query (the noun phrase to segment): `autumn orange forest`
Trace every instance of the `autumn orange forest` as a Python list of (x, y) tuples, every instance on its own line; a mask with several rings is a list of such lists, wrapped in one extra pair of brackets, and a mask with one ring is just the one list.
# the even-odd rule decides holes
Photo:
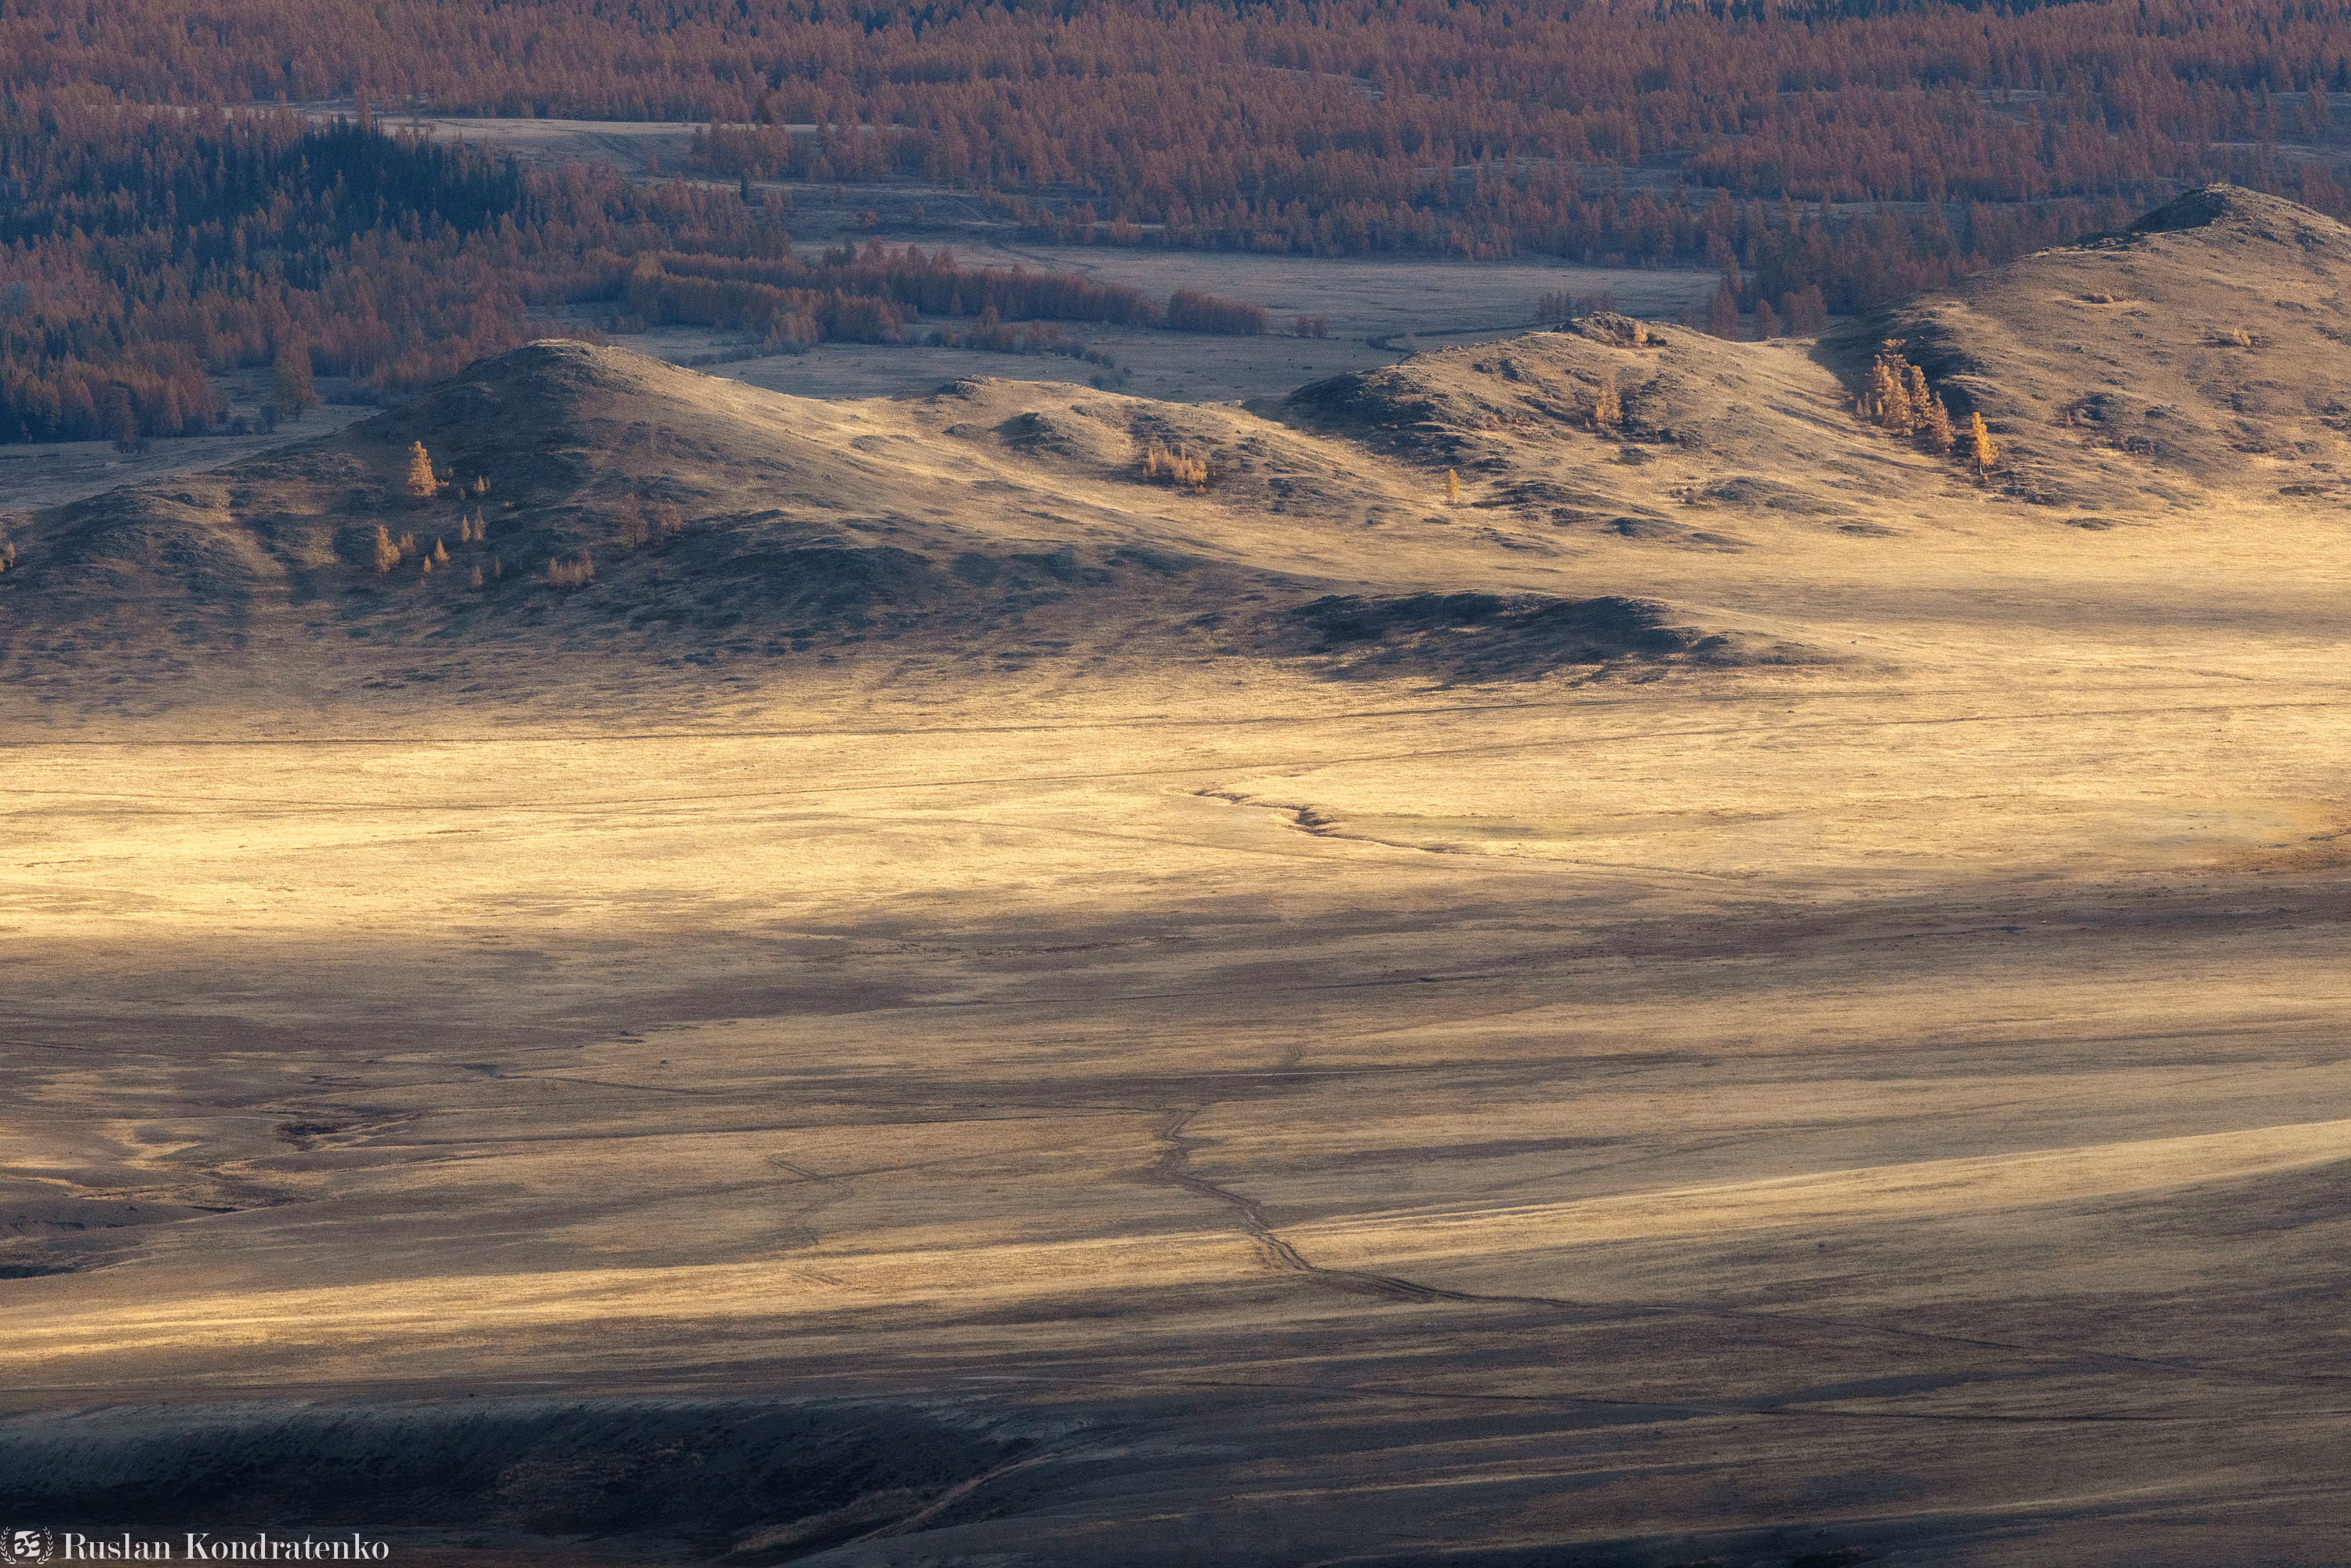
[[(1737, 306), (1786, 321), (1872, 306), (2027, 251), (2113, 226), (2183, 185), (2222, 178), (2345, 215), (2351, 4), (2260, 5), (2133, 0), (2032, 7), (1845, 4), (831, 5), (816, 0), (212, 0), (0, 1), (0, 440), (167, 435), (207, 428), (224, 413), (206, 376), (297, 358), (370, 395), (396, 398), (525, 337), (664, 319), (750, 328), (775, 349), (953, 329), (1001, 350), (1065, 346), (1048, 322), (1104, 320), (1264, 330), (1245, 302), (1159, 300), (1074, 279), (986, 271), (882, 235), (816, 256), (799, 251), (775, 183), (907, 180), (977, 194), (1027, 235), (1067, 243), (1340, 256), (1393, 253), (1720, 269)], [(401, 137), (396, 112), (696, 121), (694, 166), (652, 184), (590, 169), (536, 170)]]

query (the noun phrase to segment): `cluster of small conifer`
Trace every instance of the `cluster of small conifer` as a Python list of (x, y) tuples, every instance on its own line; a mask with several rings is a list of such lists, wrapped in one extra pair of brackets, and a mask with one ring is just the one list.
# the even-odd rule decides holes
[(1188, 446), (1180, 444), (1172, 451), (1156, 442), (1146, 445), (1142, 463), (1144, 476), (1152, 481), (1186, 488), (1203, 488), (1209, 482), (1210, 470), (1207, 456), (1192, 453)]
[(1980, 412), (1971, 411), (1964, 441), (1954, 425), (1947, 402), (1931, 389), (1923, 368), (1907, 361), (1901, 341), (1889, 340), (1882, 344), (1855, 407), (1859, 417), (1892, 434), (1913, 437), (1931, 452), (1949, 457), (1957, 450), (1983, 477), (1999, 463), (1998, 449)]
[[(377, 523), (371, 547), (372, 566), (379, 576), (388, 575), (410, 559), (417, 560), (419, 579), (430, 579), (436, 571), (447, 571), (454, 562), (444, 535), (434, 538), (429, 547), (422, 546), (414, 530), (405, 531), (395, 537), (387, 525)], [(486, 494), (490, 487), (486, 476), (476, 476), (469, 486), (436, 471), (427, 450), (421, 441), (411, 443), (400, 486), (413, 504), (424, 504), (447, 497), (464, 497)], [(454, 526), (461, 546), (486, 544), (489, 528), (484, 509), (477, 506), (468, 511), (461, 507)], [(486, 570), (480, 559), (471, 566), (469, 586), (477, 590), (504, 574), (501, 560), (491, 556)]]

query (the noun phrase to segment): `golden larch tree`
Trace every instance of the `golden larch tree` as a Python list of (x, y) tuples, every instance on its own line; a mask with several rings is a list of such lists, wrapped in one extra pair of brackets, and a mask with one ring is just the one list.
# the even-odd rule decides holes
[(391, 538), (386, 528), (380, 524), (376, 528), (373, 544), (373, 567), (379, 574), (386, 573), (401, 560), (401, 549)]
[(1911, 404), (1902, 371), (1907, 368), (1897, 354), (1882, 354), (1872, 368), (1867, 412), (1880, 427), (1892, 434), (1907, 434), (1913, 428)]
[(1449, 466), (1446, 473), (1446, 491), (1448, 504), (1458, 505), (1461, 499), (1462, 488), (1457, 472)]
[(298, 421), (305, 410), (318, 405), (308, 350), (300, 343), (289, 342), (280, 347), (274, 361), (269, 405), (280, 418)]
[(439, 486), (427, 452), (421, 441), (412, 443), (404, 485), (410, 494), (420, 498), (430, 498)]
[(1923, 433), (1928, 445), (1938, 455), (1949, 457), (1956, 443), (1955, 431), (1947, 407), (1940, 399), (1929, 397), (1927, 406)]
[(1970, 456), (1977, 470), (1980, 479), (1983, 478), (1999, 461), (1998, 450), (1980, 413), (1971, 413), (1969, 430)]
[(1925, 427), (1932, 418), (1930, 407), (1934, 400), (1922, 368), (1907, 364), (1907, 384), (1906, 391), (1914, 430)]

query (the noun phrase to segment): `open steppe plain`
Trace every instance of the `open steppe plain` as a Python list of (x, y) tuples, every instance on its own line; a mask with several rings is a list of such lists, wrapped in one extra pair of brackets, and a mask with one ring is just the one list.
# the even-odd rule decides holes
[[(2344, 1296), (2351, 1169), (2346, 689), (2351, 530), (2323, 408), (2224, 460), (2132, 450), (2034, 394), (2041, 366), (1970, 323), (2074, 309), (2075, 269), (2137, 266), (2147, 294), (2210, 264), (2243, 277), (2278, 211), (2233, 198), (2206, 227), (2036, 260), (1929, 315), (1950, 386), (1998, 414), (2015, 477), (1992, 484), (1852, 421), (1837, 375), (1868, 342), (1731, 345), (1619, 321), (1431, 355), (1244, 411), (1001, 382), (860, 405), (799, 402), (603, 350), (542, 346), (293, 454), (37, 516), (6, 597), (5, 1172), (0, 1497), (9, 1521), (148, 1531), (370, 1529), (411, 1562), (1280, 1564), (2339, 1563), (2351, 1547)], [(680, 508), (674, 538), (613, 551), (583, 591), (372, 572), (361, 549), (411, 438), (495, 478), (488, 559), (577, 551), (609, 506)], [(2340, 266), (2289, 235), (2224, 323), (2288, 385), (2290, 267)], [(1137, 444), (1165, 438), (1214, 460), (1198, 493), (1142, 483)], [(2212, 360), (2164, 417), (2207, 434), (2234, 360)], [(1604, 377), (1624, 392), (1625, 426), (1604, 439), (1572, 415)], [(2158, 315), (2098, 351), (2184, 354)]]

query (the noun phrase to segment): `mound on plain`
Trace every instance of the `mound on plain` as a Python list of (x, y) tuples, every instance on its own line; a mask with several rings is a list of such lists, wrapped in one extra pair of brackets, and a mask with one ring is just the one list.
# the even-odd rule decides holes
[(1827, 347), (1830, 361), (1855, 374), (1882, 340), (1898, 340), (1962, 415), (1980, 410), (2005, 448), (2009, 489), (2041, 505), (2147, 512), (2194, 496), (2299, 498), (2335, 507), (2351, 503), (2351, 476), (2339, 468), (2351, 423), (2351, 228), (2283, 199), (2227, 185), (2193, 190), (2121, 232), (2034, 256), (1862, 319)]

